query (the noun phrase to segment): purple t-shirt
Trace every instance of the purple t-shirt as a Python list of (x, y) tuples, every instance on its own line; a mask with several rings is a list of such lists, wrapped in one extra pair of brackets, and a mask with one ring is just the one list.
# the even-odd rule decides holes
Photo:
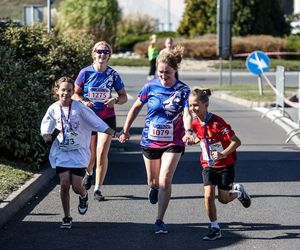
[(103, 102), (107, 99), (111, 98), (111, 93), (113, 88), (117, 92), (124, 88), (124, 84), (119, 75), (115, 70), (108, 66), (104, 72), (98, 72), (94, 69), (93, 65), (91, 65), (81, 70), (75, 81), (75, 82), (83, 91), (83, 96), (89, 99), (94, 105), (92, 109), (99, 117), (103, 119), (115, 116), (114, 108), (109, 108)]
[(145, 126), (142, 133), (141, 146), (151, 148), (165, 148), (173, 145), (184, 146), (182, 139), (185, 132), (183, 124), (183, 112), (184, 108), (188, 108), (188, 98), (190, 91), (189, 87), (178, 79), (173, 87), (167, 88), (163, 86), (158, 78), (157, 78), (145, 84), (138, 96), (142, 103), (148, 103), (148, 112), (145, 121)]

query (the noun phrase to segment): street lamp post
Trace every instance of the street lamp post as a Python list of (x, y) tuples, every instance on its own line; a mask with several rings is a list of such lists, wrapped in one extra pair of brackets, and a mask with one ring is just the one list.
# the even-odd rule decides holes
[(47, 0), (47, 6), (48, 14), (48, 18), (47, 25), (48, 23), (47, 27), (48, 33), (50, 32), (51, 28), (51, 0)]

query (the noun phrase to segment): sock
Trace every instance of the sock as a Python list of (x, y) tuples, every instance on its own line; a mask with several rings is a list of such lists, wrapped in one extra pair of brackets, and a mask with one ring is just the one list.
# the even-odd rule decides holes
[(220, 229), (220, 227), (217, 220), (216, 221), (212, 221), (211, 224), (211, 228), (215, 228)]
[(237, 194), (237, 198), (239, 199), (241, 197), (242, 193), (241, 191), (235, 191)]
[(90, 176), (94, 175), (93, 174), (93, 170), (89, 173), (86, 169), (86, 174)]
[(96, 184), (95, 184), (94, 191), (95, 191), (99, 190), (100, 192), (101, 186), (102, 185)]
[(81, 194), (80, 197), (82, 198), (86, 198), (88, 193), (87, 190), (83, 196)]

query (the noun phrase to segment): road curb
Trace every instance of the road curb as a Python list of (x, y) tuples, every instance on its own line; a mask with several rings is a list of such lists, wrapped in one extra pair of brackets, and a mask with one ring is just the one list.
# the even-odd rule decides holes
[[(261, 113), (262, 113), (262, 118), (265, 117), (269, 119), (276, 124), (286, 131), (287, 135), (292, 131), (298, 128), (298, 124), (294, 122), (288, 118), (283, 116), (280, 111), (281, 110), (270, 108), (270, 102), (258, 102), (250, 101), (236, 97), (230, 95), (224, 92), (220, 91), (215, 91), (217, 92), (213, 92), (213, 96), (217, 98), (221, 99), (237, 104), (251, 108)], [(299, 136), (295, 136), (291, 138), (291, 139), (298, 148), (300, 148), (300, 140)]]
[(51, 168), (48, 168), (40, 173), (34, 175), (34, 177), (29, 180), (16, 191), (9, 195), (5, 200), (0, 203), (0, 228), (2, 228), (20, 209), (36, 194), (46, 185), (48, 184), (51, 179), (56, 175), (55, 170)]

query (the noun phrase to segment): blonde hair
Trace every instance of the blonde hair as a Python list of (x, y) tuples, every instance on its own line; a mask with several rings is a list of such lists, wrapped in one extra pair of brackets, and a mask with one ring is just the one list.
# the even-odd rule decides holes
[(164, 63), (168, 65), (177, 71), (179, 67), (182, 60), (184, 51), (184, 47), (179, 45), (178, 45), (169, 51), (168, 52), (159, 54), (158, 59), (157, 57), (156, 65), (158, 65), (160, 63)]
[(65, 76), (60, 78), (54, 83), (52, 90), (53, 94), (53, 96), (55, 99), (59, 99), (57, 93), (56, 93), (57, 91), (60, 87), (61, 83), (65, 82), (72, 85), (73, 87), (73, 91), (75, 87), (75, 85), (73, 79), (69, 77)]
[(101, 45), (105, 47), (106, 49), (110, 51), (109, 59), (110, 57), (113, 52), (111, 45), (105, 41), (100, 41), (96, 43), (93, 47), (91, 55), (92, 55), (93, 60), (95, 60), (96, 51), (97, 47)]
[(209, 89), (199, 89), (197, 88), (195, 89), (190, 92), (190, 96), (196, 96), (199, 101), (203, 103), (209, 102), (209, 96), (211, 96), (211, 90)]

